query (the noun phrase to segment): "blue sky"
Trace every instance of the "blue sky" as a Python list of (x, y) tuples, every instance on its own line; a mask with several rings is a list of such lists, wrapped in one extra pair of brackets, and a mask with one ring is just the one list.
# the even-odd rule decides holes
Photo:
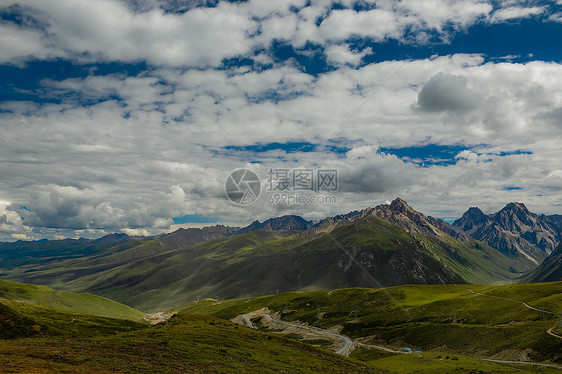
[[(111, 232), (151, 235), (183, 227), (218, 223), (240, 225), (284, 214), (300, 214), (311, 220), (380, 204), (401, 196), (422, 212), (448, 220), (460, 216), (469, 206), (479, 206), (486, 212), (496, 211), (509, 201), (521, 201), (536, 213), (561, 213), (562, 171), (560, 167), (562, 119), (562, 2), (558, 0), (532, 1), (437, 0), (431, 1), (306, 1), (302, 0), (266, 1), (56, 0), (48, 2), (0, 0), (0, 178), (0, 240), (98, 236)], [(253, 169), (266, 182), (268, 170), (275, 168), (337, 169), (339, 181), (336, 205), (268, 205), (265, 195), (249, 206), (238, 206), (226, 199), (224, 183), (230, 171), (243, 167)]]

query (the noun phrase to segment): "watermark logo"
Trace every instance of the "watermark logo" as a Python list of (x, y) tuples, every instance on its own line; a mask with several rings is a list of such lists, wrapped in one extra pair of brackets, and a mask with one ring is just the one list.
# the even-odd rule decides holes
[(261, 182), (257, 174), (251, 170), (247, 169), (236, 169), (227, 178), (225, 185), (225, 190), (226, 194), (231, 201), (237, 204), (244, 205), (250, 204), (256, 201), (260, 194), (261, 190)]
[[(270, 168), (267, 172), (267, 179), (265, 185), (268, 196), (264, 199), (268, 205), (297, 205), (320, 204), (337, 204), (337, 198), (333, 195), (322, 194), (322, 192), (334, 192), (338, 190), (338, 174), (336, 169), (288, 168)], [(225, 184), (225, 190), (229, 199), (236, 204), (245, 205), (255, 202), (259, 197), (261, 190), (261, 181), (256, 173), (248, 169), (236, 169), (229, 175)]]
[(271, 168), (268, 172), (267, 187), (268, 195), (266, 200), (269, 205), (308, 205), (315, 204), (319, 205), (336, 204), (337, 200), (336, 196), (320, 194), (325, 191), (330, 192), (337, 191), (338, 187), (337, 169), (289, 168)]
[(297, 168), (293, 169), (283, 168), (276, 169), (269, 169), (268, 174), (268, 181), (267, 190), (270, 192), (293, 191), (310, 191), (315, 192), (326, 191), (333, 192), (338, 190), (337, 169), (309, 169)]

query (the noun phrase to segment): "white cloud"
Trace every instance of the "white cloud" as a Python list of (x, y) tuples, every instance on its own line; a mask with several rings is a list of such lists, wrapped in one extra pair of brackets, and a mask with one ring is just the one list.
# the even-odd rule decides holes
[(562, 12), (558, 12), (560, 13), (555, 13), (551, 15), (550, 15), (548, 19), (551, 21), (557, 22), (561, 22), (562, 24)]
[(423, 1), (409, 0), (405, 0), (396, 3), (396, 7), (403, 15), (406, 19), (410, 19), (415, 24), (422, 25), (426, 25), (432, 29), (441, 30), (446, 23), (450, 22), (462, 28), (475, 22), (482, 17), (487, 15), (491, 12), (492, 8), (491, 4), (486, 1), (474, 0), (466, 1), (444, 0)]
[(479, 95), (467, 87), (467, 79), (464, 77), (439, 73), (433, 76), (427, 84), (423, 87), (418, 96), (418, 103), (423, 110), (432, 111), (443, 111), (464, 112), (472, 110), (481, 104)]
[(341, 192), (366, 193), (386, 193), (399, 191), (403, 188), (414, 183), (419, 171), (411, 164), (407, 164), (400, 160), (394, 155), (381, 154), (373, 147), (359, 147), (349, 151), (346, 158), (339, 163), (335, 163), (340, 171), (340, 184), (339, 188)]
[(514, 6), (500, 9), (494, 12), (491, 17), (491, 22), (500, 22), (515, 19), (527, 18), (538, 15), (542, 14), (546, 11), (546, 7), (526, 7), (528, 8)]
[(325, 52), (327, 57), (328, 62), (334, 65), (339, 66), (347, 64), (354, 66), (359, 65), (364, 57), (372, 53), (372, 48), (367, 48), (359, 52), (355, 52), (349, 49), (348, 45), (342, 44), (344, 45), (333, 45), (327, 48)]
[[(360, 65), (364, 55), (378, 51), (356, 50), (342, 40), (353, 35), (381, 40), (392, 38), (408, 43), (407, 28), (418, 35), (468, 27), (491, 14), (491, 7), (486, 1), (381, 1), (375, 10), (360, 12), (349, 9), (330, 11), (331, 2), (314, 1), (302, 9), (304, 1), (223, 3), (215, 8), (190, 8), (176, 15), (153, 6), (164, 3), (156, 1), (134, 10), (120, 2), (98, 1), (27, 2), (27, 9), (47, 24), (45, 31), (2, 23), (3, 61), (21, 64), (27, 59), (70, 58), (97, 61), (135, 61), (155, 57), (162, 65), (132, 77), (121, 74), (91, 75), (84, 78), (44, 79), (36, 94), (62, 103), (2, 102), (0, 149), (0, 209), (0, 239), (66, 236), (99, 236), (112, 231), (142, 234), (163, 232), (174, 227), (172, 218), (193, 213), (218, 218), (236, 225), (285, 213), (301, 213), (312, 219), (362, 208), (401, 196), (431, 215), (450, 209), (452, 217), (474, 203), (490, 210), (514, 196), (539, 212), (557, 212), (562, 204), (560, 189), (562, 65), (537, 61), (524, 64), (485, 62), (483, 55), (465, 54)], [(231, 169), (251, 166), (265, 179), (269, 167), (322, 167), (339, 169), (341, 186), (337, 206), (271, 206), (261, 201), (247, 208), (228, 203), (224, 194), (224, 182)], [(267, 48), (275, 37), (301, 48), (308, 40), (322, 45), (333, 70), (315, 76), (305, 73), (292, 58), (279, 63)], [(471, 148), (458, 154), (454, 165), (421, 167), (379, 151), (380, 147), (412, 147), (430, 143), (467, 145)], [(231, 145), (308, 142), (324, 145), (337, 128), (336, 138), (351, 151), (336, 154), (324, 151), (287, 153), (281, 149), (258, 154), (222, 148)], [(224, 57), (252, 56), (256, 47), (259, 69), (241, 66), (215, 70)], [(522, 190), (506, 192), (504, 186), (520, 186)], [(510, 12), (492, 15), (502, 21)]]
[[(223, 58), (249, 53), (254, 43), (246, 36), (256, 31), (257, 23), (251, 20), (248, 13), (243, 12), (239, 6), (221, 1), (216, 8), (196, 8), (182, 14), (166, 13), (159, 9), (154, 9), (139, 13), (133, 13), (123, 2), (107, 0), (92, 1), (82, 0), (55, 0), (48, 2), (22, 1), (18, 3), (34, 9), (34, 15), (47, 25), (44, 36), (40, 39), (35, 32), (21, 33), (17, 38), (20, 43), (12, 43), (11, 52), (4, 60), (22, 58), (38, 54), (30, 51), (40, 51), (39, 57), (46, 55), (44, 44), (52, 47), (52, 57), (75, 54), (82, 59), (95, 61), (100, 59), (128, 61), (137, 61), (147, 59), (156, 64), (202, 66), (219, 64)], [(3, 39), (8, 42), (12, 35), (7, 32)]]
[(37, 30), (29, 29), (6, 23), (0, 24), (0, 49), (2, 52), (0, 55), (0, 63), (10, 62), (15, 63), (21, 63), (23, 60), (31, 58), (46, 59), (52, 56), (64, 54), (60, 50), (49, 48), (41, 33)]
[[(4, 52), (2, 56), (4, 62), (20, 63), (31, 58), (50, 59), (58, 57), (77, 59), (81, 61), (138, 61), (147, 60), (156, 65), (179, 66), (217, 66), (225, 58), (252, 55), (255, 49), (268, 48), (274, 39), (286, 40), (299, 49), (309, 41), (323, 43), (330, 40), (338, 42), (355, 35), (380, 40), (392, 38), (404, 41), (416, 33), (416, 42), (426, 42), (430, 34), (443, 31), (444, 27), (465, 28), (489, 15), (492, 9), (490, 3), (479, 0), (462, 1), (448, 0), (423, 1), (407, 0), (399, 2), (380, 1), (375, 9), (358, 12), (351, 9), (354, 2), (347, 2), (348, 8), (331, 10), (332, 2), (314, 1), (307, 6), (304, 0), (271, 1), (255, 0), (236, 4), (222, 1), (215, 7), (194, 6), (177, 13), (167, 12), (158, 7), (159, 2), (146, 2), (138, 9), (132, 9), (124, 2), (112, 0), (89, 1), (85, 0), (55, 0), (47, 2), (23, 0), (5, 2), (6, 6), (18, 4), (40, 24), (45, 25), (44, 30), (3, 24), (0, 43)], [(524, 17), (540, 8), (523, 10), (504, 9), (496, 12), (495, 17)], [(12, 43), (15, 37), (19, 43)]]
[(377, 9), (369, 11), (358, 12), (347, 9), (345, 10), (338, 10), (332, 11), (319, 27), (318, 32), (324, 40), (342, 40), (355, 35), (370, 37), (376, 40), (384, 40), (386, 37), (399, 35), (399, 25), (396, 19), (396, 14), (390, 11)]
[(5, 201), (0, 201), (0, 240), (12, 237), (16, 239), (24, 239), (28, 236), (26, 233), (31, 231), (31, 228), (24, 226), (23, 222), (19, 215), (12, 209), (10, 207), (12, 203)]

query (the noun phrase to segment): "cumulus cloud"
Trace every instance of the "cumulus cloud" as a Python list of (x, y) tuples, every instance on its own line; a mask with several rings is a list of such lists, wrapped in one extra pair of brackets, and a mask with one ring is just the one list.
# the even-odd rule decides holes
[(48, 44), (41, 32), (37, 30), (25, 28), (11, 24), (0, 24), (0, 48), (2, 51), (0, 58), (0, 63), (11, 62), (17, 64), (21, 63), (26, 60), (31, 58), (46, 59), (61, 53), (62, 51), (49, 48)]
[[(462, 29), (489, 17), (493, 10), (487, 1), (379, 2), (377, 8), (358, 12), (352, 1), (340, 2), (345, 9), (332, 9), (331, 2), (282, 1), (221, 2), (213, 9), (194, 1), (179, 11), (174, 1), (97, 2), (56, 0), (48, 3), (26, 1), (20, 12), (32, 13), (37, 22), (20, 25), (8, 22), (1, 23), (2, 62), (24, 66), (28, 60), (64, 58), (77, 62), (151, 61), (157, 66), (132, 74), (91, 72), (82, 76), (43, 79), (33, 93), (39, 100), (1, 102), (0, 176), (0, 239), (76, 236), (99, 236), (112, 231), (153, 235), (173, 228), (173, 217), (188, 215), (215, 217), (226, 223), (243, 224), (281, 214), (298, 213), (312, 219), (371, 206), (400, 196), (431, 215), (445, 210), (458, 217), (464, 208), (476, 204), (491, 209), (513, 195), (540, 213), (560, 208), (560, 120), (562, 73), (561, 64), (536, 61), (525, 63), (487, 61), (482, 54), (466, 54), (362, 64), (364, 56), (378, 51), (359, 48), (347, 38), (409, 42), (412, 35), (437, 35), (446, 39), (451, 29)], [(241, 207), (228, 202), (223, 185), (231, 169), (250, 167), (265, 180), (268, 168), (337, 168), (340, 179), (337, 205), (292, 206), (267, 204), (263, 196), (253, 206)], [(391, 149), (427, 145), (463, 145), (468, 148), (446, 165), (418, 165), (394, 155)], [(294, 47), (303, 58), (307, 42), (321, 47), (309, 53), (327, 58), (328, 69), (317, 74), (308, 74), (294, 57), (281, 61), (269, 49), (274, 38)], [(282, 147), (258, 153), (243, 147), (276, 143), (309, 142), (313, 151), (286, 151)], [(221, 65), (224, 58), (249, 58), (249, 63)], [(507, 196), (502, 185), (522, 187)]]
[[(424, 2), (409, 0), (398, 2), (380, 2), (375, 9), (357, 11), (353, 9), (353, 2), (344, 2), (346, 9), (332, 9), (332, 2), (306, 2), (301, 0), (275, 1), (252, 0), (240, 3), (221, 1), (213, 8), (194, 2), (188, 5), (162, 1), (126, 2), (111, 0), (90, 1), (84, 0), (54, 0), (47, 3), (27, 0), (5, 2), (6, 7), (18, 5), (19, 12), (26, 16), (32, 15), (36, 23), (44, 26), (40, 29), (23, 25), (3, 24), (0, 43), (4, 52), (0, 61), (16, 63), (34, 58), (49, 59), (60, 57), (88, 61), (140, 61), (147, 60), (155, 65), (180, 66), (217, 66), (226, 58), (252, 55), (255, 50), (269, 46), (273, 40), (286, 40), (298, 49), (310, 42), (343, 41), (352, 36), (383, 40), (390, 38), (406, 42), (416, 33), (416, 42), (422, 42), (432, 33), (439, 33), (443, 39), (449, 38), (443, 30), (452, 27), (460, 29), (480, 21), (493, 10), (488, 2), (480, 0), (461, 1), (447, 0)], [(495, 11), (494, 19), (524, 17), (540, 9), (510, 10)], [(13, 43), (15, 37), (19, 42)]]
[(348, 45), (333, 45), (326, 48), (325, 52), (327, 57), (328, 62), (334, 65), (338, 66), (348, 64), (352, 66), (359, 65), (364, 57), (372, 53), (372, 48), (367, 48), (359, 52), (355, 52), (351, 50)]
[(418, 104), (422, 110), (433, 111), (437, 112), (441, 111), (464, 112), (474, 109), (481, 104), (480, 95), (466, 86), (468, 81), (465, 77), (439, 73), (430, 79), (428, 83), (423, 87), (418, 96)]
[(31, 194), (27, 207), (15, 209), (25, 221), (25, 225), (58, 228), (66, 228), (75, 229), (116, 227), (125, 226), (122, 221), (125, 217), (124, 210), (113, 207), (109, 201), (96, 201), (95, 191), (89, 190), (83, 190), (70, 186), (49, 185), (40, 187)]
[(360, 35), (370, 37), (376, 40), (382, 40), (389, 36), (397, 36), (399, 31), (399, 25), (396, 21), (396, 14), (390, 11), (382, 9), (378, 9), (362, 12), (357, 12), (353, 10), (346, 9), (333, 11), (322, 23), (319, 28), (318, 32), (324, 40), (342, 40), (354, 35)]
[(31, 231), (31, 229), (24, 226), (21, 218), (11, 207), (9, 202), (0, 202), (0, 240), (13, 237), (13, 235), (19, 235), (17, 234), (25, 235), (25, 233)]
[(390, 155), (378, 152), (376, 147), (363, 146), (355, 148), (349, 151), (345, 160), (340, 167), (340, 192), (369, 193), (388, 193), (392, 191), (399, 191), (404, 187), (413, 183), (418, 174), (417, 168), (400, 160), (394, 155)]
[[(209, 8), (198, 7), (182, 14), (167, 13), (157, 7), (138, 14), (130, 10), (124, 2), (107, 0), (92, 2), (85, 0), (68, 1), (64, 0), (56, 0), (48, 3), (28, 1), (18, 2), (26, 8), (32, 9), (35, 16), (47, 25), (41, 36), (34, 32), (22, 32), (17, 38), (19, 43), (10, 43), (11, 53), (2, 54), (4, 63), (16, 58), (34, 57), (39, 50), (39, 57), (45, 57), (46, 53), (44, 45), (51, 46), (52, 57), (69, 56), (94, 61), (99, 59), (129, 61), (150, 60), (155, 64), (190, 65), (217, 65), (223, 58), (246, 53), (252, 48), (252, 41), (246, 36), (255, 32), (257, 24), (249, 18), (249, 14), (240, 11), (240, 6), (220, 1), (217, 7)], [(7, 42), (13, 39), (15, 30), (11, 27), (0, 41)], [(207, 48), (211, 44), (215, 48)]]

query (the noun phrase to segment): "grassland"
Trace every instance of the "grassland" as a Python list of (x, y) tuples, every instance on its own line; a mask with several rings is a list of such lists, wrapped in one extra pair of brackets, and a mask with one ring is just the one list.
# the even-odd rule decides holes
[(254, 331), (214, 317), (182, 315), (162, 324), (125, 333), (85, 338), (32, 338), (0, 341), (0, 366), (4, 372), (45, 373), (59, 372), (70, 373), (278, 373), (382, 373), (386, 371), (375, 368), (366, 363), (346, 358), (314, 348), (309, 345), (267, 333)]
[(484, 360), (463, 355), (454, 355), (438, 352), (425, 352), (418, 354), (391, 355), (383, 357), (377, 352), (370, 349), (364, 349), (360, 348), (355, 352), (354, 357), (366, 361), (376, 368), (399, 374), (426, 373), (466, 373), (477, 374), (488, 373), (560, 373), (559, 369), (548, 367), (518, 364), (508, 365)]
[[(420, 286), (402, 286), (379, 289), (360, 288), (310, 292), (294, 292), (263, 297), (221, 301), (207, 299), (178, 308), (179, 313), (167, 322), (152, 326), (136, 321), (77, 312), (72, 305), (80, 302), (82, 296), (63, 293), (64, 307), (59, 309), (61, 297), (56, 291), (42, 287), (4, 283), (4, 296), (28, 301), (3, 299), (0, 305), (0, 325), (4, 339), (0, 341), (0, 366), (3, 372), (44, 373), (60, 372), (69, 373), (273, 373), (279, 372), (298, 373), (501, 373), (558, 372), (556, 368), (485, 361), (489, 359), (562, 364), (562, 341), (545, 333), (559, 317), (533, 310), (508, 299), (523, 300), (537, 308), (556, 311), (562, 309), (562, 296), (559, 292), (562, 283), (558, 282), (528, 285), (488, 286), (469, 286), (485, 296), (471, 293), (466, 285)], [(267, 331), (257, 331), (232, 323), (228, 319), (266, 306), (284, 320), (304, 323), (326, 329), (338, 326), (342, 333), (361, 343), (349, 358), (332, 354), (330, 342), (320, 339), (304, 341), (295, 332), (284, 336)], [(373, 349), (368, 345), (377, 345), (397, 349), (407, 346), (424, 352), (420, 354), (393, 354)], [(37, 304), (37, 299), (46, 301), (52, 305)], [(113, 305), (113, 310), (120, 311), (120, 307)]]
[[(24, 373), (205, 373), (273, 373), (279, 372), (302, 373), (380, 373), (385, 372), (360, 361), (342, 357), (297, 341), (241, 327), (231, 322), (210, 316), (181, 315), (154, 326), (139, 320), (144, 314), (115, 302), (93, 295), (78, 295), (53, 290), (47, 287), (22, 284), (2, 281), (0, 285), (2, 296), (0, 303), (0, 371)], [(113, 312), (119, 318), (108, 318)]]
[(144, 328), (148, 325), (143, 319), (146, 315), (134, 309), (110, 300), (97, 296), (86, 294), (74, 294), (67, 292), (54, 290), (48, 287), (0, 281), (0, 328), (2, 338), (35, 337), (91, 337), (131, 331)]
[[(55, 290), (45, 286), (16, 283), (8, 281), (0, 280), (0, 300), (5, 299), (23, 302), (27, 304), (40, 304), (44, 306), (49, 306), (61, 311), (72, 312), (91, 315), (138, 321), (142, 320), (145, 314), (137, 310), (106, 298), (89, 294), (76, 294), (63, 291)], [(19, 304), (12, 304), (16, 306)]]
[[(341, 333), (361, 342), (397, 349), (406, 346), (432, 354), (455, 355), (467, 358), (446, 365), (464, 365), (469, 368), (469, 362), (480, 362), (482, 367), (498, 364), (489, 362), (484, 365), (481, 360), (486, 358), (490, 359), (554, 363), (562, 366), (562, 341), (547, 334), (546, 330), (559, 320), (558, 316), (529, 309), (522, 304), (507, 299), (522, 300), (535, 307), (557, 313), (562, 311), (562, 282), (551, 283), (496, 286), (441, 285), (437, 286), (401, 286), (382, 289), (366, 289), (360, 288), (326, 291), (289, 293), (256, 298), (221, 301), (207, 299), (179, 308), (179, 312), (210, 314), (226, 319), (266, 307), (285, 321), (297, 321), (325, 329), (341, 325)], [(399, 363), (408, 359), (400, 356), (382, 357), (380, 352), (374, 352), (375, 359), (368, 360), (380, 368), (388, 367), (380, 364), (389, 361)], [(362, 349), (353, 353), (352, 357), (365, 359), (370, 356)], [(487, 295), (481, 296), (470, 292), (468, 288)], [(546, 372), (556, 369), (541, 368)], [(530, 366), (520, 370), (534, 369)]]

